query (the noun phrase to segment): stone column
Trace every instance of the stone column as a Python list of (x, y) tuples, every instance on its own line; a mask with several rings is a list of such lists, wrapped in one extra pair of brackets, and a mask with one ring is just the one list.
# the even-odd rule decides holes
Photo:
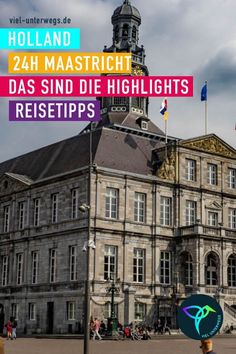
[(134, 321), (134, 303), (135, 289), (131, 288), (132, 287), (127, 287), (124, 291), (125, 300), (124, 303), (124, 324), (128, 324)]

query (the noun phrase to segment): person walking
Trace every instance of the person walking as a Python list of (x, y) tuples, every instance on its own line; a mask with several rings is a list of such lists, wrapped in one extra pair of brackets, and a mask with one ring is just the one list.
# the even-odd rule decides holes
[(17, 325), (17, 321), (14, 319), (12, 322), (12, 339), (15, 339), (16, 341), (16, 333)]
[(205, 354), (216, 354), (213, 350), (213, 343), (211, 339), (206, 339), (208, 340), (201, 340), (201, 344), (200, 348), (202, 349), (202, 353)]
[(12, 325), (10, 321), (11, 320), (8, 320), (5, 326), (6, 327), (7, 335), (7, 340), (12, 339)]
[(100, 325), (100, 321), (96, 318), (95, 317), (94, 326), (94, 331), (93, 340), (97, 339), (96, 338), (96, 336), (98, 336), (99, 340), (102, 340), (102, 338), (100, 334), (99, 333)]

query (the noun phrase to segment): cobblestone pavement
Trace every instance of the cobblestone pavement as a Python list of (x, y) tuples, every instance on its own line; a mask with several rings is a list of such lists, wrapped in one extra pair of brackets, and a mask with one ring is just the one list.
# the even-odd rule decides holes
[[(155, 339), (148, 341), (132, 341), (128, 340), (124, 341), (90, 341), (90, 354), (107, 354), (105, 353), (114, 354), (201, 354), (201, 350), (199, 348), (199, 342), (183, 338), (173, 339), (166, 338), (164, 339)], [(15, 341), (5, 341), (5, 354), (83, 354), (83, 340), (73, 339), (44, 339), (24, 338), (20, 338)], [(217, 354), (236, 354), (236, 337), (229, 337), (227, 338), (220, 338), (214, 339), (214, 349)]]

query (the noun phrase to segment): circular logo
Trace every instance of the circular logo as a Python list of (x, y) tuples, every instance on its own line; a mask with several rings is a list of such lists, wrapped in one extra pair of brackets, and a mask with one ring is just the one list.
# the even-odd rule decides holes
[(193, 295), (186, 299), (180, 306), (178, 310), (178, 318), (179, 326), (183, 333), (189, 337), (193, 339), (200, 340), (209, 338), (214, 336), (220, 329), (222, 325), (223, 319), (223, 313), (222, 309), (218, 303), (215, 299), (209, 296), (205, 295)]

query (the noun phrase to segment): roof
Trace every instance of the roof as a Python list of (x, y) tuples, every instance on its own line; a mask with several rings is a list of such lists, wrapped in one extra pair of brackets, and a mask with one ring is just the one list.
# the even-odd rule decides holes
[[(65, 173), (70, 173), (89, 164), (89, 144), (90, 134), (87, 132), (45, 147), (39, 149), (17, 157), (7, 161), (0, 163), (0, 176), (7, 173), (26, 182), (35, 181)], [(152, 150), (162, 145), (156, 138), (156, 140), (128, 133), (103, 127), (92, 132), (92, 158), (94, 163), (101, 167), (105, 167), (133, 173), (148, 175), (152, 174)]]
[(112, 19), (113, 17), (122, 16), (132, 16), (136, 17), (139, 21), (140, 23), (141, 21), (141, 16), (139, 10), (135, 7), (131, 5), (130, 1), (124, 1), (124, 2), (121, 6), (117, 7), (113, 14)]
[[(133, 113), (127, 113), (115, 112), (111, 112), (109, 113), (103, 117), (99, 124), (99, 126), (104, 125), (114, 124), (115, 125), (121, 125), (125, 127), (136, 129), (142, 131), (139, 121), (140, 119), (140, 115)], [(150, 120), (148, 123), (148, 127), (147, 132), (148, 132), (159, 135), (165, 135), (163, 131), (159, 128)]]

